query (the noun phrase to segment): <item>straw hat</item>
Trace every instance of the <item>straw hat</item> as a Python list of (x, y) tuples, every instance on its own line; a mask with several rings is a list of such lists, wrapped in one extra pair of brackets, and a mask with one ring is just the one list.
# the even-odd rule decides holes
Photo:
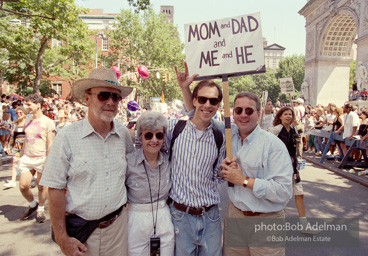
[(132, 92), (133, 88), (131, 87), (126, 87), (119, 84), (116, 73), (113, 69), (105, 68), (100, 68), (96, 69), (93, 69), (89, 74), (88, 78), (84, 78), (76, 81), (72, 87), (72, 92), (73, 96), (79, 99), (83, 100), (86, 90), (91, 88), (100, 87), (105, 87), (112, 88), (120, 90), (120, 95), (124, 98), (128, 96)]

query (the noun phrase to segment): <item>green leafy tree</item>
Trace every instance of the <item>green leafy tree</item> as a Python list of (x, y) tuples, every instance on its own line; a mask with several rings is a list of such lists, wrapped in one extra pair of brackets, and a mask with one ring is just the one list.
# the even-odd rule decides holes
[[(116, 29), (108, 33), (111, 51), (104, 59), (105, 66), (111, 66), (115, 65), (119, 66), (123, 73), (121, 80), (130, 86), (136, 87), (139, 95), (144, 96), (147, 100), (150, 97), (160, 97), (163, 91), (166, 100), (171, 100), (180, 97), (180, 90), (177, 85), (174, 70), (175, 65), (182, 69), (184, 60), (183, 47), (185, 46), (180, 41), (176, 27), (171, 23), (167, 21), (167, 17), (163, 14), (155, 14), (151, 7), (142, 14), (137, 14), (130, 10), (122, 10), (121, 14), (117, 17)], [(142, 79), (137, 72), (138, 65), (144, 65), (150, 70), (150, 75), (148, 79)], [(128, 71), (135, 73), (138, 82), (131, 81), (125, 76)], [(166, 74), (166, 81), (162, 80)]]
[(129, 5), (133, 6), (136, 10), (134, 11), (137, 13), (141, 11), (143, 11), (149, 9), (150, 5), (150, 0), (128, 0)]
[(356, 60), (352, 60), (354, 61), (351, 61), (350, 65), (350, 69), (349, 84), (349, 88), (351, 91), (353, 83), (356, 73)]
[(231, 78), (229, 80), (230, 105), (232, 105), (235, 97), (237, 93), (244, 92), (252, 92), (261, 98), (263, 91), (268, 91), (268, 98), (272, 99), (274, 103), (280, 92), (280, 88), (279, 83), (275, 76), (275, 72), (268, 70), (264, 73), (256, 74), (252, 75), (242, 76)]
[[(20, 87), (32, 86), (35, 93), (40, 91), (40, 83), (43, 77), (47, 77), (55, 75), (62, 77), (70, 77), (73, 79), (85, 68), (88, 63), (86, 60), (90, 59), (93, 47), (93, 41), (89, 39), (86, 25), (78, 18), (79, 14), (87, 10), (79, 8), (75, 5), (73, 0), (22, 0), (6, 3), (8, 4), (0, 9), (0, 14), (3, 18), (0, 21), (0, 30), (4, 36), (0, 38), (0, 48), (7, 49), (9, 63), (5, 73), (3, 75), (9, 83), (16, 84)], [(10, 25), (9, 19), (17, 19), (26, 22), (28, 26), (18, 25)], [(63, 44), (56, 48), (52, 48), (51, 39), (57, 40)]]
[(301, 88), (301, 84), (303, 83), (304, 79), (305, 67), (304, 69), (305, 56), (301, 55), (291, 55), (293, 56), (282, 58), (279, 64), (279, 68), (276, 73), (276, 77), (277, 79), (281, 78), (292, 77), (296, 91), (300, 92)]

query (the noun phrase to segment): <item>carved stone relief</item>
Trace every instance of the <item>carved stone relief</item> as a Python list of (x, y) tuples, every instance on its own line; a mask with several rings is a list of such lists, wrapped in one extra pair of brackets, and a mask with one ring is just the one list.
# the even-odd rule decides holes
[(312, 22), (317, 18), (327, 11), (329, 8), (329, 3), (326, 1), (323, 5), (318, 8), (307, 18), (306, 23), (307, 24), (311, 23)]
[(368, 27), (368, 2), (365, 7), (364, 14), (364, 18), (361, 19), (364, 21), (363, 24), (364, 29), (367, 29)]
[(360, 4), (359, 0), (351, 0), (350, 6), (355, 12), (359, 14), (360, 10), (361, 2)]
[(314, 47), (315, 43), (314, 36), (314, 31), (311, 31), (307, 33), (307, 37), (306, 50), (306, 58), (308, 58), (314, 55)]

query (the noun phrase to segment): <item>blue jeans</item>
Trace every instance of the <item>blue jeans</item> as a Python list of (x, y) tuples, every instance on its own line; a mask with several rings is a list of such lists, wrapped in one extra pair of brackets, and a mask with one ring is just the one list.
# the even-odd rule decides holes
[(321, 151), (323, 153), (324, 148), (325, 144), (324, 146), (323, 141), (324, 138), (319, 136), (315, 136), (315, 137), (314, 141), (317, 152)]
[(177, 210), (171, 203), (170, 208), (172, 220), (174, 226), (175, 238), (175, 256), (222, 256), (222, 228), (218, 205), (214, 206), (207, 212), (200, 216), (197, 216)]

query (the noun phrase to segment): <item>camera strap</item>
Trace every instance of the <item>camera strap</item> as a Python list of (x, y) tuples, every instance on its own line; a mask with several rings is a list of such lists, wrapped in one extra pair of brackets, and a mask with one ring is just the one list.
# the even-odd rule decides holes
[(145, 162), (143, 162), (143, 164), (146, 174), (148, 180), (150, 195), (151, 205), (152, 215), (154, 231), (154, 238), (156, 235), (156, 229), (158, 214), (158, 207), (159, 203), (160, 187), (161, 178), (160, 169), (160, 165), (159, 168), (159, 177), (158, 194), (157, 199), (156, 214), (156, 218), (154, 217), (153, 206), (153, 201), (151, 188), (150, 181), (146, 167)]

